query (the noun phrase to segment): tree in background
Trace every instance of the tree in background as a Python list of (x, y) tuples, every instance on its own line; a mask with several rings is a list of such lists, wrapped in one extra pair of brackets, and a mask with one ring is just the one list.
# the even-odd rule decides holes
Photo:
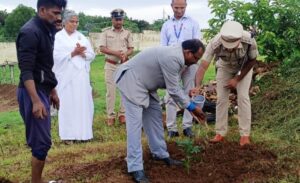
[(132, 20), (135, 24), (136, 22), (136, 24), (138, 28), (138, 32), (141, 33), (144, 31), (142, 30), (149, 30), (150, 29), (150, 25), (147, 21), (141, 20)]
[[(78, 30), (81, 30), (91, 32), (102, 32), (102, 29), (112, 26), (111, 19), (110, 17), (94, 16), (85, 15), (83, 12), (80, 12), (79, 15), (79, 25)], [(125, 27), (133, 32), (141, 32), (146, 28), (148, 27), (149, 23), (145, 21), (141, 20), (134, 20), (130, 18), (126, 17), (125, 19), (124, 26)]]
[[(35, 15), (35, 11), (33, 8), (27, 7), (21, 4), (10, 13), (7, 13), (6, 10), (0, 10), (0, 40), (9, 41), (13, 41), (15, 40), (20, 28), (31, 18)], [(86, 15), (82, 12), (78, 13), (79, 19), (79, 23), (78, 30), (84, 33), (95, 32), (102, 32), (103, 29), (111, 26), (111, 17), (95, 16)], [(130, 30), (134, 33), (141, 33), (145, 30), (151, 30), (160, 31), (161, 27), (165, 20), (160, 19), (155, 21), (151, 24), (144, 20), (139, 20), (126, 17), (124, 23), (124, 27)]]
[(110, 17), (94, 16), (86, 15), (82, 12), (80, 12), (79, 15), (79, 25), (78, 30), (81, 30), (91, 32), (101, 32), (103, 28), (105, 28), (111, 26), (111, 19)]
[(4, 31), (4, 36), (8, 38), (15, 39), (21, 27), (31, 18), (36, 14), (34, 9), (30, 7), (25, 6), (21, 4), (9, 14), (5, 20)]
[[(79, 15), (79, 25), (78, 29), (81, 30), (91, 32), (100, 32), (105, 28), (110, 27), (112, 26), (110, 17), (94, 16), (85, 15), (83, 12), (80, 12)], [(149, 29), (150, 25), (147, 21), (142, 20), (138, 20), (126, 17), (125, 19), (124, 26), (126, 28), (130, 30), (135, 33), (140, 33), (144, 30), (145, 30)]]
[(4, 35), (2, 34), (4, 34), (4, 30), (5, 20), (8, 15), (7, 11), (5, 10), (0, 10), (0, 41), (3, 40)]
[(282, 63), (287, 64), (300, 60), (300, 0), (254, 0), (251, 2), (244, 2), (237, 0), (209, 0), (209, 5), (215, 18), (210, 19), (209, 22), (210, 27), (204, 34), (204, 38), (208, 40), (218, 33), (222, 24), (226, 21), (231, 19), (240, 22), (246, 30), (254, 30), (256, 33), (256, 39), (258, 43), (260, 54), (266, 56), (266, 61), (285, 61)]
[(6, 10), (0, 10), (0, 25), (1, 27), (4, 26), (6, 17), (8, 16), (8, 14)]
[(150, 25), (150, 30), (159, 31), (161, 30), (163, 23), (167, 20), (159, 19), (157, 20), (155, 20), (153, 24)]
[(134, 33), (139, 33), (140, 31), (138, 25), (135, 21), (132, 20), (132, 18), (125, 17), (124, 21), (124, 25), (123, 26), (127, 29)]

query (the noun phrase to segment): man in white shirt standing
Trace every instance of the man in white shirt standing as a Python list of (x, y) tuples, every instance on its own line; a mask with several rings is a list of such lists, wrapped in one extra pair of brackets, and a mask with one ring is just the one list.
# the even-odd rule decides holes
[[(174, 16), (163, 24), (161, 31), (161, 42), (160, 40), (162, 46), (171, 46), (179, 44), (184, 41), (190, 39), (199, 39), (200, 35), (200, 31), (199, 24), (194, 20), (190, 17), (185, 14), (187, 4), (186, 0), (172, 0), (171, 4), (174, 14)], [(179, 135), (176, 122), (177, 106), (172, 98), (167, 94), (166, 116), (166, 120), (168, 131), (168, 136), (171, 138)], [(183, 68), (180, 75), (185, 93), (188, 94), (189, 90), (195, 86), (194, 80), (197, 69), (197, 64), (193, 64), (193, 65)], [(188, 137), (193, 137), (194, 135), (192, 131), (192, 122), (193, 118), (189, 112), (185, 109), (183, 116), (183, 134)]]

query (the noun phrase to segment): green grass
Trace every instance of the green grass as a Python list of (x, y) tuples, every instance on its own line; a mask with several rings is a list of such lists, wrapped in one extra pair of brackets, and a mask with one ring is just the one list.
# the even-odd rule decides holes
[(215, 65), (211, 64), (210, 65), (205, 74), (203, 81), (204, 84), (206, 84), (210, 81), (215, 80), (216, 73), (215, 70)]
[[(299, 142), (300, 102), (299, 100), (300, 94), (299, 72), (291, 73), (290, 76), (283, 78), (274, 72), (274, 75), (263, 77), (258, 83), (262, 90), (260, 94), (252, 99), (253, 118), (252, 139), (255, 143), (263, 143), (276, 152), (280, 163), (284, 164), (287, 158), (293, 159), (293, 163), (288, 164), (291, 168), (299, 172), (300, 156)], [(93, 129), (94, 135), (94, 139), (90, 142), (83, 144), (76, 144), (69, 146), (62, 144), (58, 135), (58, 124), (56, 116), (52, 121), (52, 135), (53, 145), (50, 151), (44, 173), (45, 180), (58, 178), (56, 177), (51, 177), (51, 172), (59, 168), (62, 164), (67, 165), (74, 166), (78, 163), (85, 163), (98, 161), (102, 161), (111, 157), (117, 157), (125, 154), (126, 144), (126, 135), (125, 126), (121, 126), (117, 123), (112, 127), (105, 126), (105, 101), (104, 62), (104, 56), (97, 56), (95, 60), (92, 64), (91, 77), (94, 95), (95, 112)], [(25, 146), (25, 139), (24, 124), (17, 110), (10, 112), (4, 112), (0, 113), (0, 176), (18, 182), (28, 181), (30, 176), (30, 149)], [(202, 125), (194, 125), (194, 130), (197, 137), (204, 138), (212, 137), (214, 134), (213, 125), (210, 125), (210, 130), (205, 129)], [(230, 120), (230, 131), (228, 134), (228, 140), (235, 140), (239, 138), (238, 129), (236, 120)], [(204, 83), (214, 78), (215, 71), (214, 66), (210, 66), (205, 76)], [(287, 175), (276, 182), (294, 182), (297, 178), (296, 173)], [(269, 100), (266, 96), (268, 92), (275, 92), (275, 99)], [(89, 180), (95, 180), (95, 182), (101, 182), (101, 175), (96, 175)], [(179, 137), (174, 140), (183, 139), (183, 137)], [(182, 120), (179, 116), (178, 123)], [(77, 154), (81, 154), (80, 158)], [(178, 126), (180, 130), (181, 125)]]
[(286, 169), (290, 169), (295, 174), (291, 175), (288, 175), (281, 180), (281, 182), (299, 182), (300, 158), (300, 79), (300, 67), (296, 68), (291, 68), (286, 71), (289, 74), (283, 76), (277, 71), (273, 71), (271, 74), (267, 75), (257, 82), (260, 87), (261, 91), (258, 95), (254, 97), (252, 101), (253, 125), (252, 138), (257, 142), (266, 144), (271, 149), (277, 153), (279, 164), (285, 164)]
[(11, 76), (11, 71), (9, 66), (7, 64), (6, 67), (3, 68), (2, 66), (0, 69), (1, 69), (0, 72), (0, 84), (8, 83), (9, 84), (17, 84), (19, 79), (18, 78), (18, 77), (20, 73), (19, 68), (18, 70), (18, 65), (14, 65), (13, 70), (13, 75), (14, 77), (12, 81)]
[(104, 64), (105, 64), (104, 60), (104, 56), (97, 56), (95, 60), (92, 64), (91, 71), (91, 78), (92, 86), (94, 93), (96, 96), (94, 100), (95, 114), (105, 114), (105, 100), (106, 96), (105, 95), (106, 91), (104, 73)]
[[(90, 162), (105, 159), (121, 152), (125, 155), (126, 137), (126, 133), (125, 126), (120, 126), (119, 124), (115, 124), (113, 128), (105, 126), (105, 120), (106, 116), (105, 111), (105, 96), (106, 90), (104, 78), (104, 57), (99, 55), (92, 64), (91, 75), (91, 80), (93, 89), (95, 110), (93, 130), (94, 134), (94, 140), (85, 144), (75, 144), (71, 146), (66, 146), (59, 140), (57, 116), (52, 119), (52, 138), (53, 144), (49, 154), (48, 159), (56, 157), (62, 154), (67, 155), (88, 151), (92, 149), (99, 150), (99, 146), (102, 147), (101, 153), (91, 154), (87, 153), (77, 162)], [(17, 111), (5, 112), (0, 113), (0, 177), (4, 177), (11, 180), (18, 181), (22, 181), (29, 180), (30, 174), (30, 159), (31, 155), (30, 150), (26, 145), (25, 138), (25, 131), (23, 122), (19, 114), (18, 109), (15, 110)], [(47, 180), (47, 172), (51, 172), (51, 170), (56, 169), (62, 163), (57, 161), (53, 163), (48, 163), (45, 169), (45, 176)], [(5, 79), (2, 79), (2, 83), (10, 83), (9, 72), (5, 72)], [(15, 66), (15, 78), (19, 74), (19, 70)], [(120, 97), (118, 94), (117, 98), (117, 102), (116, 106), (119, 106)], [(106, 147), (109, 151), (107, 153), (103, 152)], [(73, 162), (67, 160), (67, 163), (71, 165)], [(115, 153), (110, 152), (113, 146)], [(95, 181), (101, 178), (94, 177)], [(119, 148), (114, 148), (116, 144)]]

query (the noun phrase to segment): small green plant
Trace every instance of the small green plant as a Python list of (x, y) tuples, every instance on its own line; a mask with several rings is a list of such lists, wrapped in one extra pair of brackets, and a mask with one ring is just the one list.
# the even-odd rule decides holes
[(200, 152), (201, 150), (201, 146), (194, 146), (194, 142), (190, 139), (185, 139), (181, 141), (176, 141), (177, 145), (183, 149), (185, 154), (185, 158), (183, 162), (186, 169), (189, 175), (190, 171), (191, 163), (193, 159), (193, 154), (196, 154)]

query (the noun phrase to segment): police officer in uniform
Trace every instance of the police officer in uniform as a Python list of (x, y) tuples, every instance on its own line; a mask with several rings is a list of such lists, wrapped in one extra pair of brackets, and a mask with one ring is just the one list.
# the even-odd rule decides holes
[[(123, 28), (125, 13), (122, 9), (116, 9), (111, 12), (112, 23), (112, 27), (106, 28), (101, 35), (100, 44), (100, 51), (105, 54), (105, 79), (107, 92), (106, 93), (106, 101), (107, 123), (109, 126), (113, 125), (115, 121), (115, 112), (114, 110), (115, 106), (116, 90), (116, 86), (113, 80), (114, 72), (119, 66), (121, 64), (127, 61), (129, 56), (133, 53), (133, 39), (132, 35), (130, 31)], [(120, 124), (125, 124), (126, 120), (125, 119), (125, 110), (122, 103), (121, 101), (120, 108), (118, 115)]]
[(223, 25), (219, 34), (216, 35), (209, 43), (203, 56), (199, 67), (196, 74), (196, 88), (200, 86), (205, 73), (211, 61), (215, 57), (217, 61), (216, 65), (217, 69), (217, 74), (216, 78), (217, 82), (217, 95), (216, 120), (216, 127), (215, 125), (216, 135), (213, 139), (209, 140), (214, 143), (223, 141), (228, 129), (228, 116), (229, 96), (230, 90), (235, 89), (237, 90), (238, 100), (238, 114), (239, 130), (241, 138), (240, 139), (240, 145), (243, 146), (250, 143), (251, 115), (251, 105), (249, 95), (249, 89), (252, 77), (253, 67), (256, 62), (256, 58), (258, 55), (257, 45), (255, 39), (251, 37), (250, 33), (243, 30), (243, 28), (241, 24), (235, 21), (226, 21)]

